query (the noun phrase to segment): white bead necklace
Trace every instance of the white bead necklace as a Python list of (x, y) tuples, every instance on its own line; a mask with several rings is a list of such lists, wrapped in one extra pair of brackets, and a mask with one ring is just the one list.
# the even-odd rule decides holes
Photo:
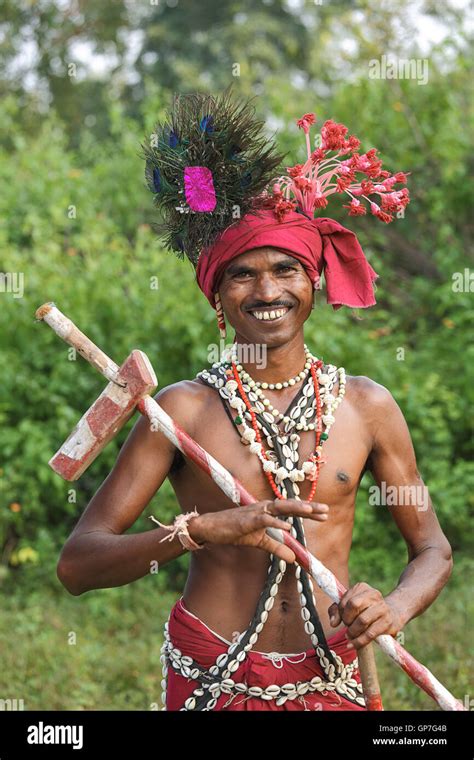
[(236, 365), (240, 376), (243, 381), (248, 383), (251, 388), (259, 388), (273, 390), (281, 390), (281, 389), (293, 386), (306, 378), (309, 372), (311, 364), (311, 361), (315, 360), (305, 343), (304, 347), (306, 362), (305, 360), (304, 370), (293, 377), (287, 380), (274, 383), (269, 383), (262, 381), (254, 381), (251, 377), (243, 368), (241, 364), (237, 362), (237, 355), (235, 350), (232, 355), (232, 360)]
[[(323, 373), (319, 367), (316, 371), (320, 393), (322, 412), (321, 421), (325, 428), (314, 454), (299, 467), (299, 450), (300, 435), (294, 431), (315, 430), (316, 424), (309, 421), (316, 415), (316, 399), (312, 376), (308, 377), (302, 389), (301, 396), (290, 411), (289, 415), (285, 415), (273, 407), (260, 388), (251, 385), (252, 378), (248, 374), (248, 381), (244, 382), (241, 375), (240, 365), (235, 365), (242, 383), (242, 387), (256, 416), (258, 429), (263, 435), (269, 448), (265, 450), (262, 443), (256, 441), (256, 432), (250, 424), (252, 417), (246, 406), (245, 401), (238, 394), (238, 382), (233, 378), (229, 379), (225, 373), (225, 366), (234, 359), (231, 353), (226, 362), (218, 362), (213, 365), (214, 374), (205, 370), (199, 374), (204, 380), (217, 388), (220, 394), (237, 413), (234, 423), (241, 429), (241, 442), (249, 447), (250, 452), (257, 455), (265, 472), (271, 472), (284, 498), (288, 498), (284, 482), (289, 477), (297, 496), (301, 492), (297, 483), (306, 479), (313, 480), (319, 475), (319, 467), (325, 462), (322, 458), (322, 444), (328, 438), (330, 430), (335, 421), (334, 413), (344, 397), (346, 380), (344, 368), (337, 368), (333, 365), (327, 365)], [(275, 450), (275, 439), (281, 447), (285, 462), (280, 462)], [(339, 378), (338, 397), (333, 396), (332, 392), (336, 378)], [(279, 421), (285, 426), (282, 432), (278, 426)], [(320, 361), (311, 355), (311, 360)]]
[[(315, 453), (316, 461), (305, 460), (299, 468), (299, 446), (300, 438), (299, 434), (285, 435), (279, 430), (273, 417), (269, 412), (263, 412), (262, 416), (267, 425), (260, 423), (259, 427), (266, 439), (269, 450), (265, 451), (262, 444), (256, 440), (256, 432), (247, 422), (246, 408), (245, 403), (236, 393), (236, 381), (231, 380), (224, 386), (224, 390), (229, 392), (229, 405), (237, 411), (243, 429), (242, 436), (242, 443), (249, 445), (250, 452), (257, 455), (264, 471), (272, 473), (278, 486), (282, 492), (283, 498), (287, 498), (284, 482), (286, 478), (290, 478), (297, 496), (301, 492), (297, 483), (307, 479), (312, 480), (317, 476), (320, 465), (318, 461), (322, 454), (322, 443), (316, 448)], [(341, 383), (338, 398), (332, 403), (328, 403), (322, 418), (326, 428), (322, 435), (323, 441), (327, 439), (331, 427), (335, 420), (333, 413), (336, 402), (340, 403), (344, 394), (344, 383)], [(289, 432), (294, 427), (298, 429), (315, 429), (315, 423), (304, 424), (295, 422), (291, 417), (285, 427), (285, 432)], [(304, 412), (297, 404), (292, 412), (298, 417), (298, 412), (305, 415), (306, 420), (315, 415), (315, 404)], [(284, 458), (284, 464), (279, 462), (274, 450), (274, 436), (282, 447)], [(312, 378), (310, 378), (306, 387), (308, 394), (303, 396), (306, 405), (314, 394)], [(252, 401), (250, 390), (247, 397)]]
[[(297, 423), (289, 416), (281, 412), (273, 406), (260, 388), (256, 387), (249, 375), (245, 373), (248, 379), (244, 381), (244, 373), (240, 372), (241, 365), (236, 365), (236, 369), (243, 384), (246, 382), (249, 389), (249, 393), (256, 397), (254, 410), (263, 413), (267, 412), (273, 416), (276, 423), (282, 422), (289, 426), (287, 432), (294, 427), (299, 430), (307, 431), (316, 429), (314, 423), (301, 422)], [(345, 392), (345, 375), (343, 368), (338, 369), (329, 364), (328, 370), (328, 374), (323, 374), (319, 368), (316, 372), (319, 384), (323, 386), (322, 402), (328, 405), (324, 415), (329, 419), (322, 419), (325, 424), (331, 424), (335, 421), (331, 418), (332, 413), (337, 407), (342, 399), (337, 400), (330, 392), (336, 380), (337, 372), (340, 376), (339, 389), (344, 388), (340, 395), (343, 396)], [(305, 395), (310, 396), (314, 393), (314, 389), (309, 391)], [(312, 357), (312, 361), (317, 361), (316, 357)], [(311, 367), (311, 361), (308, 363)], [(267, 417), (267, 421), (271, 421)]]

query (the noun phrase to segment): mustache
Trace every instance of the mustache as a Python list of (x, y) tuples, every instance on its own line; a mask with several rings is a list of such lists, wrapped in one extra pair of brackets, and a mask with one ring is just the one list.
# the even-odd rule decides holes
[(294, 304), (289, 302), (280, 301), (270, 304), (259, 302), (253, 305), (245, 307), (245, 311), (251, 311), (257, 309), (270, 309), (274, 310), (275, 309), (287, 307), (288, 308), (292, 308)]

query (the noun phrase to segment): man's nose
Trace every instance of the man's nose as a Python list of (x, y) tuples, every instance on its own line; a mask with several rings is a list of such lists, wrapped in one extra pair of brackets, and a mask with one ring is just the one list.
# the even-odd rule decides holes
[(256, 280), (253, 296), (256, 300), (260, 300), (269, 303), (278, 299), (281, 294), (281, 289), (280, 284), (276, 278), (270, 273), (262, 273)]

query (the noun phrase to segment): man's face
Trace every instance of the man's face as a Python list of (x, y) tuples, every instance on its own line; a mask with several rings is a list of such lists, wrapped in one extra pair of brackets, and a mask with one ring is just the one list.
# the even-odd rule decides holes
[(235, 330), (239, 340), (245, 339), (247, 343), (265, 343), (269, 346), (278, 346), (291, 340), (300, 330), (311, 312), (313, 295), (313, 287), (310, 279), (301, 263), (289, 254), (274, 248), (266, 247), (251, 250), (233, 259), (224, 272), (218, 288), (226, 317)]

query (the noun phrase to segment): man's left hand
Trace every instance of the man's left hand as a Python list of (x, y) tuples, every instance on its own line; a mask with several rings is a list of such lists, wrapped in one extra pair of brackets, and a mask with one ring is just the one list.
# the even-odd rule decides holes
[(335, 627), (343, 621), (347, 627), (347, 636), (350, 642), (348, 646), (358, 649), (366, 645), (378, 636), (383, 634), (396, 635), (402, 627), (401, 617), (393, 605), (384, 598), (380, 591), (363, 582), (356, 584), (346, 591), (339, 603), (332, 604), (328, 609), (331, 626)]

